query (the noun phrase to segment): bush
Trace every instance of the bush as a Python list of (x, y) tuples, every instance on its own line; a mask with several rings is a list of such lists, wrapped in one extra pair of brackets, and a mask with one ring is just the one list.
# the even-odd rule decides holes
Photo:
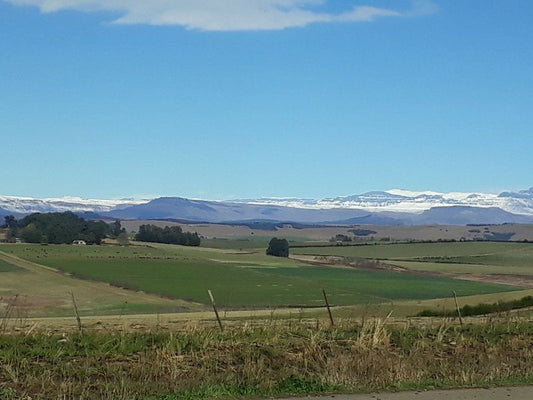
[[(466, 305), (460, 309), (461, 315), (465, 317), (472, 316), (484, 315), (497, 312), (504, 312), (533, 306), (533, 296), (526, 296), (520, 299), (503, 302), (503, 301), (491, 304), (487, 303), (481, 303), (474, 306)], [(423, 310), (416, 316), (425, 317), (435, 316), (438, 317), (454, 317), (457, 315), (456, 311), (447, 311)]]
[(289, 245), (287, 240), (285, 239), (281, 239), (273, 238), (269, 243), (269, 245), (266, 251), (266, 254), (271, 256), (282, 257), (288, 257), (289, 255)]

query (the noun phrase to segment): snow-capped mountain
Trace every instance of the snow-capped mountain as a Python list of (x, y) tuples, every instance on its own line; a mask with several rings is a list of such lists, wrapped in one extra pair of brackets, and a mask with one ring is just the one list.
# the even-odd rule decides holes
[(6, 211), (16, 214), (26, 214), (38, 212), (62, 212), (66, 211), (79, 212), (104, 212), (147, 202), (147, 200), (120, 199), (114, 200), (90, 199), (84, 199), (77, 197), (47, 198), (42, 199), (26, 197), (6, 196), (0, 196), (0, 208)]
[(504, 192), (500, 194), (482, 193), (472, 193), (456, 192), (444, 193), (429, 191), (419, 192), (396, 189), (385, 191), (375, 191), (362, 194), (317, 200), (310, 200), (267, 198), (252, 200), (238, 200), (238, 202), (244, 202), (248, 204), (265, 205), (273, 205), (300, 208), (329, 209), (335, 208), (352, 209), (357, 209), (375, 212), (421, 213), (436, 207), (459, 207), (496, 208), (515, 214), (533, 216), (533, 188), (517, 192)]
[(307, 224), (373, 224), (377, 225), (478, 224), (533, 223), (533, 188), (517, 192), (505, 192), (498, 194), (452, 192), (454, 193), (424, 192), (416, 192), (398, 189), (316, 200), (292, 198), (269, 198), (223, 201), (195, 200), (176, 197), (163, 197), (150, 200), (133, 200), (129, 199), (109, 200), (95, 200), (70, 197), (62, 198), (40, 199), (9, 196), (0, 196), (0, 215), (16, 214), (21, 215), (37, 212), (57, 212), (70, 211), (80, 213), (95, 213), (94, 219), (102, 217), (128, 219), (172, 219), (188, 221), (225, 223), (230, 222), (258, 221), (295, 222)]

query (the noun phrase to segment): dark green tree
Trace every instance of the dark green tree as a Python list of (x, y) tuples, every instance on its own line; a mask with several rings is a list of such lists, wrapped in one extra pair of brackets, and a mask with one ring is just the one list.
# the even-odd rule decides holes
[(110, 228), (108, 224), (102, 221), (87, 221), (71, 212), (63, 213), (37, 213), (24, 217), (18, 224), (19, 228), (23, 233), (21, 236), (23, 240), (33, 243), (40, 243), (44, 235), (49, 243), (58, 244), (64, 243), (69, 244), (76, 240), (83, 240), (90, 244), (100, 244), (102, 240), (110, 233)]
[(13, 215), (9, 215), (4, 217), (5, 222), (4, 227), (11, 229), (16, 229), (17, 227), (17, 221)]
[(111, 224), (111, 235), (116, 238), (123, 232), (125, 232), (125, 230), (126, 229), (122, 228), (120, 220), (115, 220), (115, 222)]
[(289, 245), (287, 239), (282, 239), (274, 238), (270, 240), (269, 245), (266, 251), (266, 254), (269, 255), (279, 257), (288, 257), (289, 255)]
[(135, 240), (139, 241), (160, 243), (184, 245), (185, 246), (200, 246), (200, 238), (197, 233), (183, 232), (180, 226), (165, 227), (163, 228), (153, 225), (141, 225), (138, 232), (135, 237)]
[(9, 242), (14, 242), (18, 234), (18, 222), (14, 216), (13, 215), (9, 215), (4, 217), (5, 223), (2, 227), (7, 229), (6, 234), (6, 241)]
[(42, 234), (38, 229), (34, 223), (28, 225), (22, 230), (21, 237), (25, 242), (30, 243), (41, 243), (41, 240), (43, 235)]

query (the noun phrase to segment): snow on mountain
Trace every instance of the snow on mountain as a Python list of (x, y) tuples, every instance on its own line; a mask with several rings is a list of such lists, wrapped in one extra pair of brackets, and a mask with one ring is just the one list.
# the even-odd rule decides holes
[(369, 192), (362, 194), (317, 200), (308, 200), (271, 198), (251, 200), (245, 200), (249, 204), (285, 206), (299, 208), (328, 209), (336, 208), (359, 209), (374, 212), (383, 212), (381, 211), (408, 213), (421, 213), (436, 207), (458, 207), (499, 208), (510, 213), (526, 215), (533, 215), (533, 189), (516, 192), (505, 192), (500, 194), (455, 192), (445, 193), (430, 191), (412, 191), (397, 189), (382, 191)]
[[(516, 192), (490, 193), (477, 193), (455, 192), (445, 193), (430, 191), (411, 191), (398, 189), (368, 192), (361, 194), (316, 200), (312, 199), (284, 198), (265, 198), (214, 202), (208, 201), (184, 199), (177, 205), (173, 203), (169, 206), (169, 200), (158, 201), (125, 199), (104, 200), (100, 199), (84, 199), (77, 197), (68, 197), (41, 199), (11, 196), (0, 196), (0, 210), (18, 214), (26, 214), (36, 212), (61, 212), (66, 211), (81, 212), (110, 213), (114, 215), (128, 214), (117, 212), (131, 207), (148, 205), (154, 217), (161, 217), (162, 209), (173, 208), (164, 215), (176, 215), (184, 212), (182, 208), (193, 207), (194, 214), (185, 213), (183, 218), (194, 216), (199, 218), (204, 215), (197, 210), (200, 205), (216, 208), (220, 218), (229, 218), (241, 215), (248, 216), (249, 211), (254, 216), (258, 208), (248, 208), (246, 212), (244, 206), (267, 206), (269, 212), (283, 212), (273, 207), (291, 208), (295, 214), (296, 209), (313, 210), (348, 210), (371, 213), (399, 213), (420, 214), (435, 208), (454, 208), (457, 213), (457, 207), (491, 209), (499, 209), (514, 215), (533, 216), (533, 188)], [(233, 215), (227, 210), (238, 210), (238, 214)], [(177, 206), (181, 211), (176, 211)]]
[(0, 196), (0, 208), (16, 214), (25, 214), (37, 212), (62, 212), (66, 211), (79, 212), (106, 212), (111, 210), (138, 204), (144, 203), (148, 200), (116, 199), (109, 200), (99, 199), (84, 199), (77, 197), (68, 197), (40, 199), (27, 197), (7, 196)]

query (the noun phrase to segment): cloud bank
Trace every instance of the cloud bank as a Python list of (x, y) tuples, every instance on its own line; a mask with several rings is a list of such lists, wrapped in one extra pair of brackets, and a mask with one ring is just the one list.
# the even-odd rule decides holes
[(409, 17), (436, 12), (436, 6), (428, 1), (416, 1), (412, 9), (404, 11), (360, 5), (354, 6), (348, 11), (336, 14), (332, 13), (316, 11), (316, 7), (326, 4), (328, 0), (3, 0), (15, 5), (37, 6), (43, 13), (49, 13), (66, 10), (85, 12), (110, 11), (121, 15), (112, 22), (119, 24), (176, 25), (192, 29), (211, 31), (279, 30), (287, 28), (300, 27), (315, 23), (356, 22), (370, 22), (378, 18), (391, 17)]

